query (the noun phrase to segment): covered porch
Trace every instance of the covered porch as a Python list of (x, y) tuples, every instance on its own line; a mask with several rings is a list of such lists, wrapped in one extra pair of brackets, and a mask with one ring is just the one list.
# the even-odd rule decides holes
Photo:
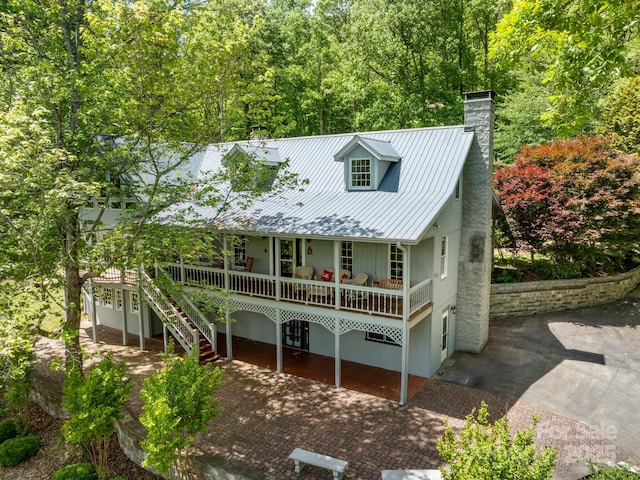
[[(345, 360), (341, 360), (342, 382), (342, 387), (397, 402), (400, 401), (401, 372), (394, 371)], [(292, 348), (283, 348), (283, 373), (311, 380), (329, 385), (335, 385), (335, 361), (333, 357), (316, 354)], [(275, 345), (239, 337), (233, 335), (232, 339), (233, 351), (233, 359), (272, 370), (276, 370), (277, 364), (277, 354)], [(408, 375), (408, 385), (407, 400), (411, 399), (422, 387), (427, 382), (427, 378), (414, 375)], [(218, 334), (219, 353), (226, 358), (226, 338), (224, 334)]]

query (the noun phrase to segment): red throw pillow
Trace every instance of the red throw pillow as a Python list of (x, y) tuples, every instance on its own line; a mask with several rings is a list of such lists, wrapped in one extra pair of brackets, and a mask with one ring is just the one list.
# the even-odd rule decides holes
[(344, 272), (341, 276), (341, 282), (344, 282), (344, 280), (348, 279), (348, 275), (345, 273)]
[(328, 270), (323, 270), (321, 278), (322, 281), (331, 281), (331, 277), (332, 279), (333, 272), (332, 272)]

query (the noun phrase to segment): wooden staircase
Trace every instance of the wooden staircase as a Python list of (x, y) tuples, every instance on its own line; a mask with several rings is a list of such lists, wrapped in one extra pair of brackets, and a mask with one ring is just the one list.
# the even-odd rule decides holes
[(220, 357), (213, 349), (211, 344), (193, 323), (189, 317), (184, 312), (172, 299), (171, 302), (175, 309), (186, 323), (190, 325), (193, 331), (198, 334), (199, 344), (199, 364), (202, 365), (213, 362), (219, 359)]

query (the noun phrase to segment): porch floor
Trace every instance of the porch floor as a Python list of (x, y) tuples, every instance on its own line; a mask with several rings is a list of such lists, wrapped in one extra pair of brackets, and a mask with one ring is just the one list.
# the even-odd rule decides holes
[[(400, 398), (400, 385), (401, 377), (400, 372), (374, 367), (350, 361), (341, 360), (341, 386), (345, 388), (398, 402)], [(335, 369), (335, 361), (333, 357), (315, 354), (291, 348), (283, 347), (283, 369), (284, 373), (330, 385), (335, 385), (334, 373)], [(232, 336), (233, 359), (270, 369), (276, 371), (276, 349), (275, 345)], [(429, 379), (409, 374), (407, 400), (411, 399), (423, 386)], [(227, 357), (225, 333), (218, 333), (218, 352), (223, 357)]]

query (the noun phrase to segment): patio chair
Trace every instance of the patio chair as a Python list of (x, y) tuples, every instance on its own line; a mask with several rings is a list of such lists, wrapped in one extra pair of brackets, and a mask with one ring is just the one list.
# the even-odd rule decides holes
[(368, 274), (364, 273), (359, 273), (357, 276), (352, 279), (346, 279), (341, 282), (344, 284), (358, 286), (365, 286), (368, 280)]
[[(346, 285), (361, 286), (366, 286), (369, 276), (365, 273), (360, 273), (352, 279), (346, 279), (341, 282)], [(363, 298), (368, 294), (362, 291), (356, 291), (348, 290), (346, 293), (347, 300), (355, 300)]]
[(401, 279), (380, 278), (379, 283), (379, 287), (382, 288), (394, 290), (402, 290), (403, 288), (403, 283), (402, 279)]
[[(314, 270), (313, 266), (295, 266), (292, 274), (292, 278), (297, 279), (311, 280), (313, 278)], [(306, 297), (307, 289), (306, 285), (294, 283), (289, 286), (290, 294), (294, 295), (296, 299), (305, 299)]]
[(251, 272), (252, 270), (253, 265), (254, 261), (254, 257), (247, 257), (246, 260), (245, 265), (244, 272)]
[(292, 277), (294, 278), (310, 280), (313, 278), (314, 270), (313, 266), (296, 266), (294, 268)]

